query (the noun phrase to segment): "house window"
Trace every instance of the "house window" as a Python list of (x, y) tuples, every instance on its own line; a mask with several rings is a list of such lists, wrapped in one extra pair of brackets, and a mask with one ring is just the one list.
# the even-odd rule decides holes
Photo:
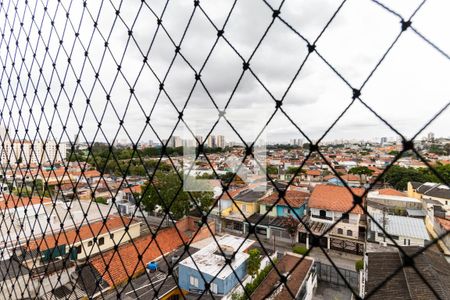
[(78, 246), (74, 249), (76, 249), (76, 253), (79, 254), (82, 252), (82, 247), (80, 246), (82, 245)]
[(93, 243), (94, 242), (90, 241), (88, 243), (88, 247), (91, 247)]
[(190, 276), (190, 285), (194, 287), (197, 287), (198, 289), (199, 283), (198, 278), (194, 277), (195, 276)]
[(101, 237), (98, 242), (98, 246), (99, 244), (100, 246), (104, 244), (104, 237)]
[(410, 246), (410, 239), (404, 239), (404, 245), (406, 245)]
[(343, 215), (342, 213), (342, 220), (348, 220), (349, 218), (349, 214), (348, 213), (344, 213)]
[(351, 230), (347, 230), (347, 236), (352, 236), (352, 231)]
[(218, 292), (218, 288), (216, 283), (211, 283), (210, 288), (211, 292), (215, 294), (219, 293)]
[(233, 229), (238, 231), (242, 231), (243, 229), (243, 224), (238, 222), (234, 222), (233, 225)]
[(113, 240), (114, 240), (114, 234), (110, 234), (110, 239)]
[(325, 218), (326, 216), (326, 211), (324, 210), (320, 210), (319, 214), (321, 218)]
[(338, 234), (343, 235), (343, 229), (342, 228), (338, 228), (337, 231)]

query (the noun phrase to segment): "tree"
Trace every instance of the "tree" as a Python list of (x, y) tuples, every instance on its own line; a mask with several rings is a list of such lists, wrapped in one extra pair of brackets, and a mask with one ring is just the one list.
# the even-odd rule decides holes
[(185, 216), (190, 212), (192, 208), (198, 208), (194, 203), (195, 202), (204, 213), (209, 209), (213, 202), (213, 192), (187, 192), (183, 190), (183, 182), (175, 172), (157, 172), (155, 175), (154, 180), (146, 185), (148, 186), (142, 189), (146, 192), (142, 195), (141, 202), (147, 211), (154, 211), (158, 206), (165, 211), (170, 205), (170, 211), (175, 219), (179, 219)]
[(354, 167), (350, 169), (348, 173), (350, 174), (359, 175), (365, 175), (369, 176), (373, 174), (374, 171), (365, 166), (357, 166), (359, 167)]
[(97, 203), (103, 204), (107, 204), (107, 200), (103, 197), (95, 197), (95, 200), (93, 200)]
[(406, 214), (406, 213), (405, 209), (404, 209), (400, 207), (394, 207), (393, 211), (394, 215), (405, 216)]
[(228, 172), (220, 176), (220, 180), (221, 179), (224, 185), (226, 185), (232, 181), (236, 183), (243, 184), (244, 182), (238, 175), (232, 172)]
[(384, 181), (388, 183), (396, 189), (401, 190), (405, 190), (408, 182), (416, 181), (417, 182), (425, 182), (430, 181), (439, 182), (436, 177), (431, 174), (429, 170), (423, 169), (406, 168), (394, 165), (386, 172), (383, 176)]
[(447, 155), (450, 155), (450, 143), (448, 143), (444, 145), (443, 148)]
[(249, 257), (247, 263), (247, 273), (252, 276), (253, 279), (255, 275), (257, 275), (261, 265), (261, 254), (259, 250), (260, 249), (255, 248), (248, 251)]
[[(288, 167), (287, 172), (286, 170), (286, 174), (295, 174), (299, 168), (300, 167)], [(298, 174), (298, 175), (306, 173), (306, 170), (305, 169), (301, 169)]]
[(284, 223), (285, 227), (291, 238), (292, 245), (294, 243), (294, 239), (296, 234), (297, 234), (298, 224), (299, 226), (299, 221), (290, 215), (286, 218), (285, 217)]
[(364, 263), (362, 259), (358, 260), (355, 263), (355, 268), (357, 272), (358, 272), (364, 268)]
[(308, 249), (306, 247), (302, 246), (297, 245), (299, 246), (294, 246), (292, 249), (293, 252), (297, 254), (304, 255), (307, 253)]
[(358, 166), (350, 169), (348, 173), (350, 174), (359, 175), (360, 182), (362, 185), (362, 177), (363, 175), (367, 176), (371, 176), (372, 175), (374, 171), (365, 166)]
[(268, 167), (267, 165), (266, 171), (267, 169), (267, 174), (278, 174), (278, 168), (275, 166), (269, 165)]
[[(450, 183), (450, 164), (442, 165), (444, 164), (438, 163), (434, 168), (437, 173), (447, 182), (445, 183)], [(427, 169), (419, 169), (419, 170), (428, 176), (429, 181), (438, 182), (442, 182), (431, 170)]]

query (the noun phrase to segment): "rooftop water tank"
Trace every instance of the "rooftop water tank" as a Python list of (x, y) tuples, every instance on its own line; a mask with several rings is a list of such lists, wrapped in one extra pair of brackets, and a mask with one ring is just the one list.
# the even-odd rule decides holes
[(221, 246), (220, 244), (220, 247), (222, 250), (225, 257), (226, 258), (230, 258), (230, 260), (233, 256), (234, 252), (234, 248), (231, 246), (222, 244)]
[(152, 272), (153, 272), (157, 271), (158, 267), (158, 262), (154, 261), (152, 261), (147, 264), (147, 269), (151, 271)]

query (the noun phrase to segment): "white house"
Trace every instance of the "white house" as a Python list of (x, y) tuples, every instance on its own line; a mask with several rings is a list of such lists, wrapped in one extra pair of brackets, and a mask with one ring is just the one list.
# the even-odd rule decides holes
[[(423, 220), (415, 218), (393, 215), (374, 214), (373, 217), (381, 227), (380, 227), (374, 222), (369, 220), (370, 224), (370, 231), (368, 237), (369, 240), (381, 243), (386, 242), (387, 244), (394, 245), (393, 239), (398, 245), (405, 246), (425, 246), (426, 242), (430, 239)], [(388, 235), (386, 238), (381, 228), (383, 226)]]
[[(332, 224), (337, 223), (330, 232), (320, 239), (319, 243), (323, 247), (359, 254), (362, 254), (364, 247), (364, 239), (365, 225), (361, 222), (364, 214), (363, 209), (359, 206), (353, 207), (353, 195), (346, 187), (331, 185), (317, 185), (314, 189), (308, 202), (309, 211), (309, 215), (303, 219), (303, 223), (306, 223), (309, 230), (302, 225), (302, 222), (299, 226), (299, 242), (305, 243), (308, 248), (312, 242), (310, 234), (311, 229), (315, 235), (322, 235)], [(364, 189), (352, 188), (353, 193), (362, 196)]]

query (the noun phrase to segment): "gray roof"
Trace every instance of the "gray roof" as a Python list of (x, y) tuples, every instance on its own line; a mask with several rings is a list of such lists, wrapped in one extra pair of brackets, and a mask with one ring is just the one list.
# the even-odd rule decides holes
[[(386, 215), (387, 225), (385, 229), (389, 235), (403, 236), (420, 239), (429, 240), (429, 236), (426, 229), (424, 222), (422, 219), (401, 216), (391, 215)], [(376, 221), (382, 226), (383, 220), (383, 214), (374, 214), (373, 216)], [(383, 231), (374, 223), (376, 222), (371, 222), (371, 231), (378, 233)]]
[(0, 282), (7, 280), (11, 278), (17, 278), (24, 275), (26, 275), (30, 272), (23, 266), (17, 261), (13, 259), (7, 259), (9, 260), (4, 260), (0, 261)]
[(417, 192), (427, 196), (435, 197), (437, 198), (450, 199), (450, 188), (447, 186), (443, 184), (437, 183), (427, 182), (419, 185), (417, 182), (413, 182), (411, 183), (413, 187)]
[[(392, 299), (396, 300), (411, 299), (436, 299), (436, 297), (425, 282), (423, 281), (412, 267), (402, 267), (404, 264), (404, 258), (402, 254), (398, 252), (378, 252), (368, 253), (368, 276), (366, 284), (366, 293), (375, 292), (371, 295), (371, 299)], [(418, 255), (413, 258), (415, 266), (426, 281), (439, 296), (439, 299), (450, 299), (450, 267), (442, 254), (431, 250), (427, 250)], [(420, 251), (422, 247), (401, 247), (407, 255), (411, 256)], [(374, 289), (389, 276), (395, 272), (399, 267), (401, 269), (389, 280), (383, 285), (375, 291)]]
[(424, 217), (426, 216), (426, 212), (424, 210), (418, 209), (410, 209), (408, 208), (406, 209), (408, 216), (415, 217)]
[(266, 195), (266, 191), (244, 190), (246, 191), (243, 191), (234, 197), (233, 199), (237, 201), (250, 202), (255, 202)]

